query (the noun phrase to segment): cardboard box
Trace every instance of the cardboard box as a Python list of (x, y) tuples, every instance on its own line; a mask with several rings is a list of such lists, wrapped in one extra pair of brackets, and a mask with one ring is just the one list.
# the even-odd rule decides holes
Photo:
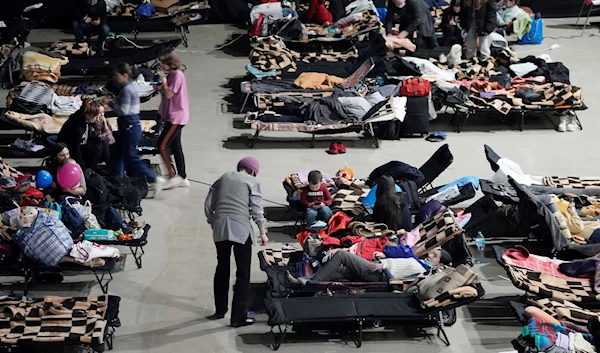
[(157, 12), (164, 13), (169, 13), (174, 11), (177, 7), (181, 6), (180, 1), (178, 0), (152, 0), (151, 2)]

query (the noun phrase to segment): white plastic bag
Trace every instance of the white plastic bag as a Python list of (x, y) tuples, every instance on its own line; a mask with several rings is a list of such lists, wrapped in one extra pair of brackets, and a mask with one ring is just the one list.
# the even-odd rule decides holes
[(88, 261), (92, 260), (96, 258), (119, 258), (120, 256), (119, 250), (115, 248), (102, 245), (85, 240), (75, 244), (70, 252), (70, 256), (74, 258), (78, 263), (84, 263)]
[[(77, 210), (81, 217), (85, 220), (87, 214), (92, 214), (92, 205), (90, 201), (86, 200), (84, 204), (78, 201), (81, 199), (77, 199), (72, 197), (67, 197), (66, 196), (65, 201), (68, 205), (76, 210)], [(70, 202), (70, 200), (75, 200), (78, 202)]]

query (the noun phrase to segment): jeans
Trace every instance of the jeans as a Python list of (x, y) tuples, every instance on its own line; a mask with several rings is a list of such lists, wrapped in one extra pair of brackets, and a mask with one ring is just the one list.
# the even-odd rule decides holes
[(350, 280), (368, 282), (377, 282), (385, 280), (384, 279), (383, 271), (375, 269), (375, 263), (366, 260), (358, 256), (342, 250), (338, 250), (331, 258), (311, 279), (312, 281), (325, 282), (343, 280)]
[(86, 42), (85, 35), (98, 34), (98, 47), (101, 48), (102, 44), (109, 35), (110, 29), (107, 24), (101, 23), (98, 25), (94, 25), (90, 23), (86, 23), (82, 21), (73, 21), (72, 25), (76, 40), (77, 43), (82, 43)]
[(250, 235), (245, 244), (241, 244), (230, 241), (215, 242), (217, 253), (217, 265), (213, 283), (214, 287), (214, 294), (216, 313), (218, 315), (225, 315), (228, 310), (229, 279), (230, 277), (230, 260), (232, 247), (236, 266), (236, 281), (234, 287), (234, 292), (232, 305), (231, 322), (233, 324), (244, 322), (247, 318), (248, 301), (250, 290), (250, 279), (252, 248), (252, 241)]
[(147, 164), (141, 159), (137, 148), (142, 135), (141, 125), (140, 124), (139, 115), (125, 116), (118, 117), (118, 130), (115, 136), (115, 143), (114, 154), (112, 157), (112, 176), (123, 177), (126, 170), (133, 175), (141, 175), (145, 176), (148, 182), (152, 183), (156, 181), (156, 177)]
[(479, 49), (482, 59), (490, 58), (491, 54), (491, 45), (492, 40), (490, 35), (484, 36), (477, 36), (475, 25), (472, 25), (468, 32), (466, 43), (467, 48), (466, 57), (468, 59), (470, 59), (477, 55), (477, 40), (479, 40)]
[(333, 214), (331, 210), (328, 206), (323, 206), (319, 209), (316, 209), (309, 207), (306, 211), (305, 219), (306, 223), (306, 227), (312, 226), (317, 220), (321, 220), (327, 223)]
[[(158, 141), (159, 150), (164, 163), (169, 170), (169, 176), (173, 178), (176, 174), (185, 179), (186, 175), (185, 160), (181, 142), (181, 136), (184, 125), (174, 125), (169, 122), (166, 122)], [(175, 172), (172, 167), (170, 155), (173, 154), (177, 171)]]

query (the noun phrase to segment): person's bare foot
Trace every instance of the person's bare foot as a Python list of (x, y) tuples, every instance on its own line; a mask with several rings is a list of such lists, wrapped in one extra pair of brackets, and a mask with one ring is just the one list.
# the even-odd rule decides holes
[(290, 282), (291, 283), (297, 285), (306, 285), (307, 281), (306, 279), (302, 278), (296, 278), (288, 271), (286, 271), (287, 277)]

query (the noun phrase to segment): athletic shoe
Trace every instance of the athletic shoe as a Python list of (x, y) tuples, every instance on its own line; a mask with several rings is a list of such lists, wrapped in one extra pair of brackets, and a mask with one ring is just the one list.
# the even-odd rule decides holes
[(342, 154), (346, 153), (346, 149), (344, 145), (340, 142), (337, 143), (338, 153)]
[(165, 190), (174, 189), (172, 188), (177, 188), (179, 185), (183, 180), (184, 179), (177, 175), (167, 180), (166, 183), (163, 188)]
[(178, 186), (179, 187), (190, 187), (190, 183), (188, 179), (186, 178), (184, 178)]
[(573, 132), (577, 130), (577, 126), (575, 118), (576, 117), (570, 116), (567, 118), (566, 131), (571, 132)]
[(231, 322), (231, 327), (237, 328), (247, 326), (253, 325), (257, 321), (253, 318), (248, 318), (244, 321), (238, 322)]
[(557, 130), (560, 132), (566, 132), (567, 130), (567, 117), (565, 116), (560, 116), (560, 119)]
[(327, 153), (332, 154), (338, 154), (339, 152), (339, 150), (338, 143), (334, 142), (330, 145), (328, 152), (327, 150)]
[(163, 190), (167, 182), (163, 177), (157, 176), (155, 181), (153, 184), (154, 194), (154, 198), (157, 198), (158, 196)]

